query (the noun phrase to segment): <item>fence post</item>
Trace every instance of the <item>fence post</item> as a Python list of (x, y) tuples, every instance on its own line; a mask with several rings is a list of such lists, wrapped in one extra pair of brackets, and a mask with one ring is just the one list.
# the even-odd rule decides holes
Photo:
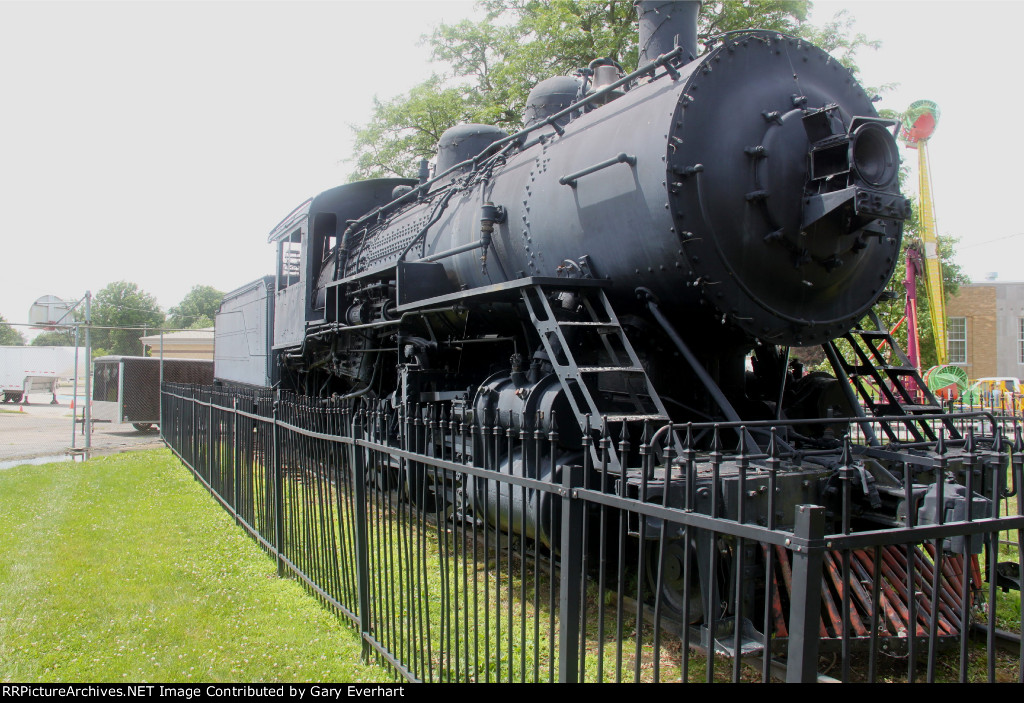
[(207, 459), (210, 469), (209, 474), (212, 486), (213, 473), (216, 462), (218, 476), (216, 492), (223, 500), (223, 465), (222, 458), (219, 451), (219, 441), (215, 441), (215, 437), (219, 434), (215, 432), (214, 426), (215, 418), (215, 412), (213, 394), (207, 388), (207, 395), (209, 403), (208, 410), (207, 444)]
[(197, 423), (197, 400), (195, 387), (190, 387), (190, 391), (191, 417), (189, 457), (193, 466), (193, 473), (197, 476), (197, 481), (201, 470), (199, 466), (199, 453), (197, 447), (198, 426)]
[(279, 436), (280, 432), (278, 424), (280, 396), (280, 391), (275, 389), (272, 410), (272, 464), (271, 468), (273, 479), (274, 509), (274, 545), (278, 576), (284, 577), (284, 565), (282, 559), (283, 535), (283, 483), (281, 473), (280, 448)]
[[(819, 546), (809, 548), (802, 545), (794, 545), (793, 552), (788, 655), (786, 680), (790, 683), (807, 683), (816, 682), (819, 644), (819, 631), (821, 612), (821, 590), (824, 549)], [(825, 508), (813, 505), (798, 505), (796, 511), (794, 536), (802, 540), (823, 540), (825, 529)]]
[(237, 395), (232, 395), (231, 435), (231, 447), (232, 469), (233, 491), (233, 506), (235, 514), (236, 522), (239, 522), (240, 508), (240, 482), (239, 449), (240, 441), (238, 435), (238, 399)]
[(351, 422), (352, 452), (352, 474), (355, 493), (354, 515), (356, 571), (358, 594), (358, 613), (362, 647), (362, 656), (365, 661), (371, 654), (369, 642), (370, 630), (370, 609), (367, 510), (366, 469), (362, 447), (358, 444), (358, 440), (363, 439), (358, 414), (351, 414)]
[(580, 676), (579, 645), (581, 634), (580, 622), (581, 618), (583, 577), (582, 571), (583, 555), (582, 541), (584, 502), (573, 496), (574, 489), (583, 485), (583, 466), (562, 466), (561, 501), (561, 513), (559, 603), (560, 630), (559, 635), (559, 683), (579, 682)]

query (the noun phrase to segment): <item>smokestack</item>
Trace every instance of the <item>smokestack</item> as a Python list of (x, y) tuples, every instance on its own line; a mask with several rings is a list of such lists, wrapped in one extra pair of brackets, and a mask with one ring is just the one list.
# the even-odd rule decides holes
[(683, 62), (687, 62), (697, 55), (697, 19), (701, 2), (695, 1), (637, 0), (635, 4), (639, 18), (639, 44), (640, 50), (639, 65), (643, 65), (672, 50), (678, 45), (684, 47)]

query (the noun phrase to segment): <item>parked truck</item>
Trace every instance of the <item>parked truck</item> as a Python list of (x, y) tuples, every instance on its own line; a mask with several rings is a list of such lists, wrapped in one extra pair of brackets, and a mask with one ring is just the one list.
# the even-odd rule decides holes
[[(56, 403), (57, 386), (61, 380), (71, 380), (75, 376), (76, 347), (36, 346), (0, 346), (0, 387), (3, 393), (3, 402), (29, 403), (29, 393), (45, 393), (50, 396), (50, 403)], [(80, 375), (84, 373), (84, 350), (78, 354)]]

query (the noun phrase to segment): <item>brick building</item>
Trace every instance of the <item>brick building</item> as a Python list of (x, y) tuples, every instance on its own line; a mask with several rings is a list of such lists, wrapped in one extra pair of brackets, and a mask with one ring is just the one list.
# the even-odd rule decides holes
[(946, 309), (948, 324), (947, 328), (949, 363), (963, 367), (970, 379), (997, 376), (1024, 378), (1024, 283), (986, 281), (960, 287), (958, 294), (949, 301)]
[(156, 357), (161, 355), (161, 342), (163, 346), (163, 356), (167, 358), (190, 359), (207, 359), (212, 360), (214, 356), (214, 328), (203, 328), (205, 329), (188, 330), (164, 334), (161, 339), (161, 335), (157, 334), (141, 337), (140, 340), (145, 347), (148, 356)]

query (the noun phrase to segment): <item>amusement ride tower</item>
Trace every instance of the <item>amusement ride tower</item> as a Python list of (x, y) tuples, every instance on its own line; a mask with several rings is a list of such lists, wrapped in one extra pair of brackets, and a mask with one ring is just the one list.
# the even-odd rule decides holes
[(912, 362), (920, 369), (920, 352), (917, 335), (916, 275), (922, 263), (927, 295), (931, 306), (931, 321), (938, 365), (943, 367), (948, 359), (944, 292), (941, 265), (938, 249), (935, 214), (928, 155), (928, 142), (934, 132), (940, 114), (936, 103), (926, 100), (919, 100), (911, 104), (907, 112), (907, 125), (902, 129), (901, 137), (907, 147), (918, 150), (919, 203), (919, 217), (923, 249), (920, 253), (908, 251), (906, 280), (908, 295), (907, 307), (908, 335), (908, 354)]

